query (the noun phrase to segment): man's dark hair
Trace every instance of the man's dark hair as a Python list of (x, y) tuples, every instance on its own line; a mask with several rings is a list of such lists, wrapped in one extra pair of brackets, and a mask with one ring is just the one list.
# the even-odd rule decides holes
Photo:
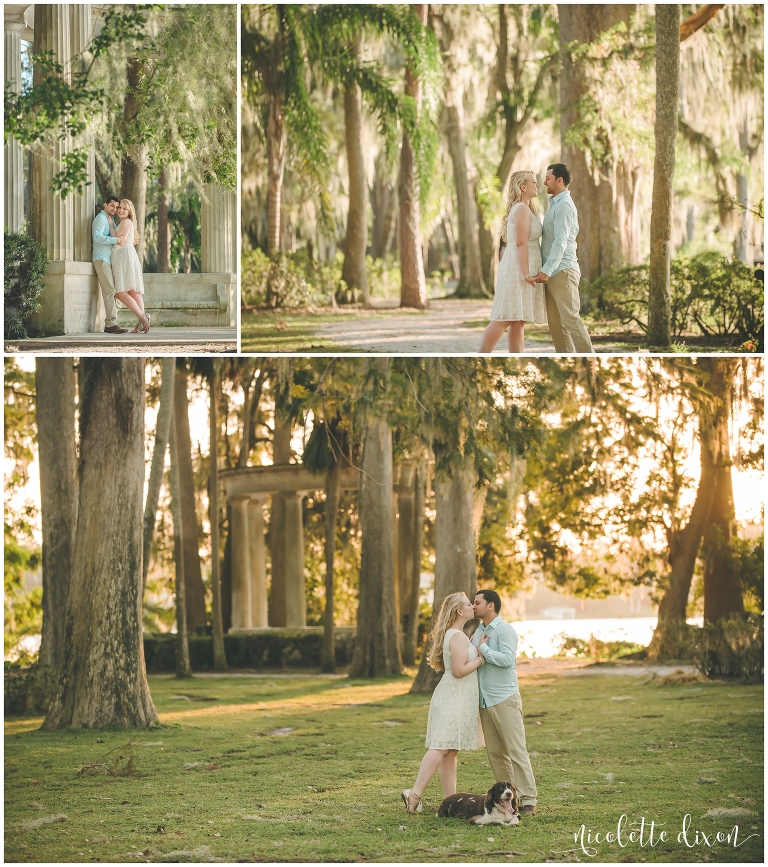
[(104, 204), (106, 205), (113, 201), (118, 203), (119, 205), (120, 199), (114, 196), (108, 196), (106, 199)]
[(571, 172), (565, 164), (559, 163), (548, 165), (547, 169), (552, 171), (553, 175), (557, 178), (562, 178), (566, 187), (570, 185), (572, 178)]
[(492, 603), (496, 614), (500, 614), (501, 603), (501, 599), (498, 593), (489, 589), (482, 589), (477, 591), (476, 595), (480, 595), (485, 599), (486, 603)]

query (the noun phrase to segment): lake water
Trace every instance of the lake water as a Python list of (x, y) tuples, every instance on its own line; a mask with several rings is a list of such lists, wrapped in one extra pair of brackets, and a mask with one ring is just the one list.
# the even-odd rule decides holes
[[(510, 621), (519, 637), (518, 654), (542, 658), (556, 655), (560, 649), (563, 635), (588, 640), (591, 635), (603, 641), (616, 640), (631, 642), (647, 646), (650, 642), (657, 621), (655, 617), (574, 619), (550, 619)], [(688, 622), (700, 626), (703, 618), (692, 618)]]

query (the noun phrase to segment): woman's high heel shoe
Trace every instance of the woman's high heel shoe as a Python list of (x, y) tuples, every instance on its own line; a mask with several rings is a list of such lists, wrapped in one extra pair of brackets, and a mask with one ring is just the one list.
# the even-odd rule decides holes
[(421, 796), (417, 796), (418, 800), (414, 809), (411, 809), (410, 798), (411, 792), (414, 791), (410, 789), (402, 790), (401, 797), (406, 807), (406, 811), (410, 814), (420, 813), (422, 810), (422, 801)]

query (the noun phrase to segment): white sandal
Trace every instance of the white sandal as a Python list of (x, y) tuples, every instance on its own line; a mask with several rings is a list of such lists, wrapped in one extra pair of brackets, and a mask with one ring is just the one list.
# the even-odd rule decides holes
[(401, 797), (405, 804), (407, 812), (410, 814), (413, 814), (422, 812), (422, 800), (421, 796), (418, 796), (418, 801), (414, 810), (411, 810), (410, 807), (409, 799), (412, 789), (406, 789), (401, 792)]

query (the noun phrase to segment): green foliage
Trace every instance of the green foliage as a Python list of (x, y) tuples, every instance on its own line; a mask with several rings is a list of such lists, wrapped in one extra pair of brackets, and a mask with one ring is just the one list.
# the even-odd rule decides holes
[(305, 250), (293, 255), (284, 253), (274, 257), (269, 257), (259, 249), (243, 252), (241, 262), (242, 301), (245, 305), (270, 309), (303, 307), (309, 305), (331, 305), (340, 286), (345, 290), (346, 285), (341, 279), (343, 255), (339, 252), (330, 264), (322, 264), (309, 259)]
[[(138, 46), (146, 37), (145, 30), (148, 13), (159, 7), (152, 5), (115, 5), (106, 8), (103, 27), (81, 56), (74, 58), (70, 69), (55, 61), (53, 52), (39, 52), (32, 57), (39, 82), (31, 86), (23, 85), (20, 93), (14, 93), (6, 82), (5, 91), (4, 141), (13, 136), (24, 146), (38, 143), (49, 134), (63, 140), (75, 138), (85, 130), (89, 122), (108, 108), (110, 96), (106, 89), (93, 81), (99, 68), (94, 64), (117, 46)], [(52, 189), (60, 192), (63, 199), (73, 190), (80, 194), (87, 181), (87, 149), (78, 148), (69, 152), (63, 161), (63, 168), (54, 178)]]
[(4, 238), (4, 335), (6, 339), (22, 339), (27, 337), (26, 318), (40, 308), (39, 297), (45, 286), (45, 278), (48, 268), (48, 258), (42, 245), (25, 233), (12, 233), (5, 229)]
[(587, 658), (597, 662), (620, 659), (628, 655), (640, 652), (644, 649), (642, 645), (621, 640), (607, 641), (600, 640), (591, 634), (588, 640), (566, 635), (564, 632), (560, 637), (561, 641), (558, 655), (573, 658), (583, 659)]
[(503, 477), (499, 480), (494, 480), (489, 484), (478, 539), (478, 586), (489, 586), (499, 591), (515, 592), (523, 589), (527, 578), (522, 560), (518, 536), (516, 529), (517, 521), (513, 511), (514, 503), (510, 501), (510, 485), (507, 477)]
[[(705, 252), (690, 258), (678, 257), (671, 262), (670, 300), (672, 333), (676, 337), (692, 332), (707, 336), (754, 338), (762, 348), (764, 336), (764, 284), (756, 279), (752, 270), (741, 261), (733, 261), (715, 252)], [(645, 332), (647, 328), (647, 310), (649, 286), (648, 265), (642, 265), (611, 270), (591, 284), (586, 291), (592, 300), (594, 317), (604, 320), (617, 321), (624, 325), (635, 324)]]
[(764, 609), (764, 580), (765, 566), (764, 533), (761, 533), (759, 537), (752, 539), (735, 538), (732, 542), (734, 554), (738, 561), (745, 607), (755, 613), (762, 613)]
[(764, 620), (762, 614), (749, 614), (745, 619), (721, 620), (716, 624), (705, 623), (701, 630), (697, 630), (694, 647), (694, 661), (699, 670), (708, 677), (723, 676), (755, 681), (762, 680), (764, 675)]

